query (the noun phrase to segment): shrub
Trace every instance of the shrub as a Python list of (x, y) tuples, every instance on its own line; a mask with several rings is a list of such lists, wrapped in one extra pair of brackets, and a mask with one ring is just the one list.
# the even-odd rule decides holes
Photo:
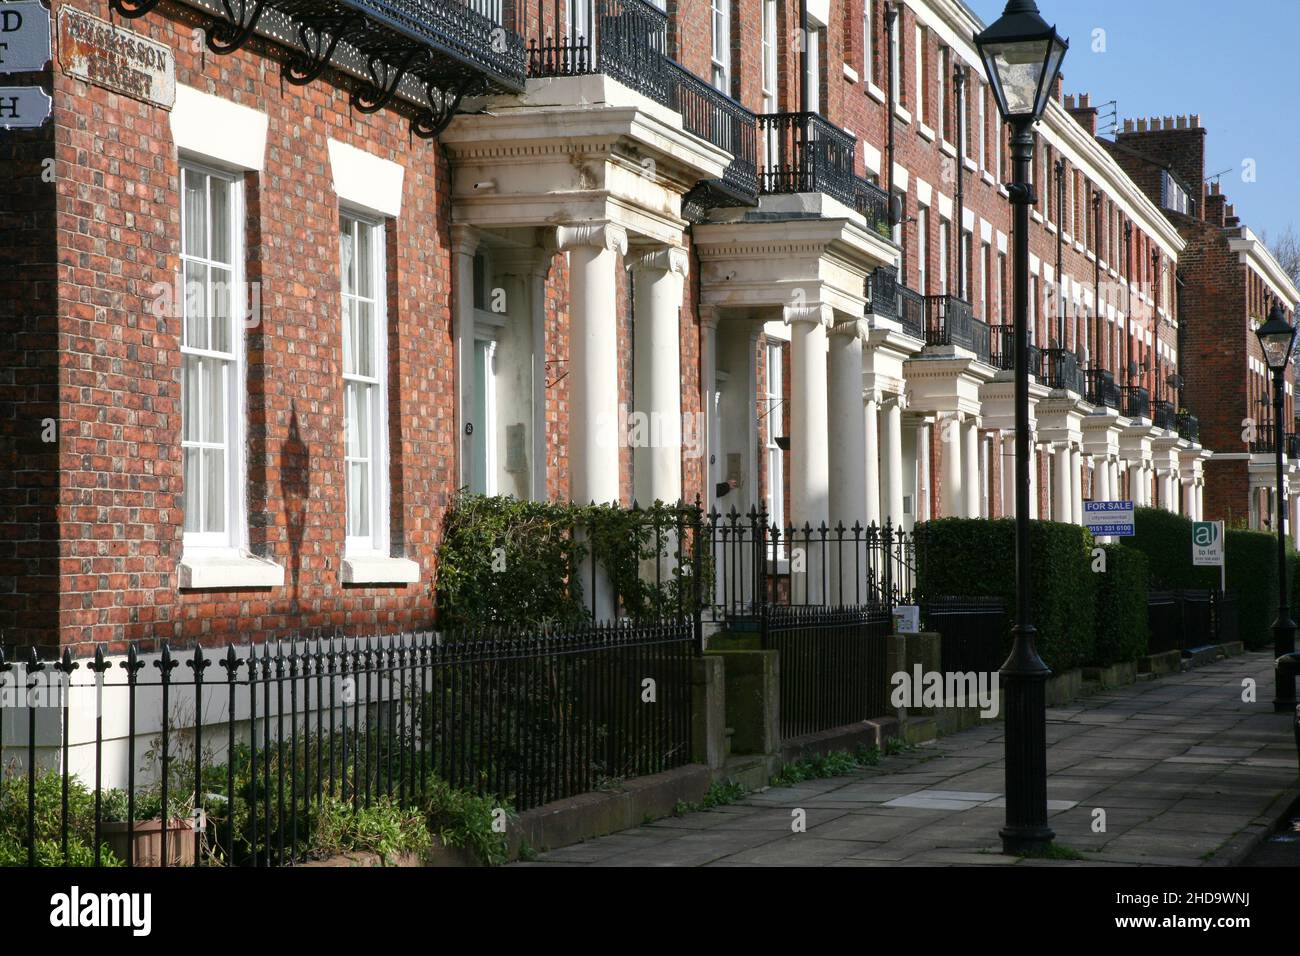
[[(1030, 525), (1034, 625), (1037, 629), (1037, 648), (1044, 661), (1057, 672), (1083, 666), (1095, 657), (1096, 576), (1089, 567), (1093, 538), (1086, 529), (1073, 525), (1033, 520)], [(918, 580), (923, 595), (1002, 596), (1009, 611), (1015, 607), (1015, 520), (945, 518), (917, 526)], [(1003, 649), (1009, 651), (1013, 613), (1009, 613)]]
[(1097, 575), (1096, 644), (1092, 663), (1103, 668), (1116, 663), (1134, 661), (1147, 653), (1148, 641), (1147, 605), (1148, 601), (1148, 560), (1142, 551), (1121, 545), (1105, 545), (1105, 573)]
[[(34, 830), (38, 866), (65, 866), (62, 848), (62, 775), (55, 770), (36, 771)], [(5, 773), (0, 776), (0, 866), (27, 866), (28, 801), (28, 781), (25, 774)], [(93, 793), (74, 775), (68, 785), (68, 866), (92, 866), (94, 861), (95, 802)], [(106, 844), (101, 844), (101, 866), (122, 866)]]
[(387, 863), (398, 854), (420, 854), (428, 850), (432, 843), (423, 814), (417, 810), (402, 807), (396, 799), (390, 796), (376, 798), (369, 806), (355, 807), (350, 801), (326, 797), (315, 808), (316, 822), (311, 846), (315, 853), (326, 857), (348, 852), (375, 852)]
[[(1271, 642), (1270, 629), (1276, 613), (1278, 587), (1277, 578), (1276, 536), (1265, 532), (1229, 528), (1226, 532), (1225, 548), (1227, 589), (1237, 593), (1240, 635), (1248, 647), (1258, 648)], [(1125, 541), (1127, 545), (1144, 552), (1148, 559), (1151, 590), (1195, 589), (1218, 590), (1221, 571), (1216, 567), (1197, 567), (1192, 565), (1191, 536), (1191, 519), (1156, 509), (1136, 509), (1134, 537)], [(1291, 589), (1295, 594), (1294, 575)]]
[(496, 800), (453, 788), (440, 778), (430, 776), (426, 781), (426, 787), (421, 806), (428, 828), (448, 847), (469, 849), (482, 863), (493, 866), (507, 862), (509, 851), (506, 834), (495, 830), (494, 825), (498, 808), (510, 819), (516, 816), (509, 805), (498, 807)]

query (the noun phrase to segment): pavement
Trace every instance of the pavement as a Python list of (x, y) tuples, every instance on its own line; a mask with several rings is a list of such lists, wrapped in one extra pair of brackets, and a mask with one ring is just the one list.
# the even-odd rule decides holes
[[(997, 720), (938, 740), (854, 774), (754, 792), (735, 804), (655, 821), (633, 829), (548, 852), (523, 866), (845, 866), (1028, 865), (1037, 866), (1238, 865), (1256, 854), (1300, 793), (1300, 776), (1290, 716), (1272, 713), (1272, 657), (1254, 653), (1220, 661), (1191, 671), (1096, 694), (1047, 711), (1049, 819), (1061, 859), (1025, 859), (1001, 855), (998, 831), (1004, 822), (1003, 725)], [(1255, 680), (1257, 702), (1242, 701), (1246, 680)], [(804, 832), (793, 832), (799, 817), (807, 824)]]

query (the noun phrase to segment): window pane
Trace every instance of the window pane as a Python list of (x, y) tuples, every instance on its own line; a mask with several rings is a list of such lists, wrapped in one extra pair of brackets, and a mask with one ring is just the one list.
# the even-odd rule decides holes
[(344, 374), (356, 374), (356, 364), (354, 355), (356, 334), (355, 328), (356, 316), (356, 302), (349, 298), (344, 298), (342, 303), (343, 307), (343, 356)]
[(228, 270), (212, 268), (209, 275), (211, 286), (211, 332), (209, 348), (216, 351), (229, 353), (233, 351), (233, 337), (232, 333), (233, 317), (233, 273)]
[(199, 426), (201, 375), (202, 359), (188, 354), (184, 360), (183, 381), (182, 440), (188, 442), (201, 440)]
[(202, 439), (205, 443), (224, 444), (226, 439), (225, 432), (225, 406), (227, 363), (217, 359), (203, 359), (201, 411), (202, 425)]
[(357, 242), (355, 271), (356, 275), (355, 282), (358, 295), (367, 298), (373, 298), (375, 293), (373, 271), (373, 228), (363, 224), (357, 224)]
[(203, 482), (205, 491), (204, 500), (204, 524), (203, 531), (211, 533), (221, 533), (225, 531), (225, 487), (226, 483), (225, 466), (225, 451), (218, 449), (203, 449)]
[(184, 488), (182, 494), (182, 507), (184, 515), (184, 532), (199, 532), (201, 528), (201, 513), (200, 474), (201, 450), (187, 447), (184, 452)]
[(200, 263), (186, 262), (184, 266), (184, 346), (192, 348), (205, 349), (209, 347), (208, 286), (208, 267)]
[(369, 465), (363, 462), (354, 462), (349, 465), (348, 482), (348, 502), (347, 535), (354, 537), (368, 537), (370, 533), (369, 512)]
[(211, 210), (211, 250), (209, 258), (218, 262), (231, 263), (231, 237), (230, 183), (218, 177), (209, 177)]
[(207, 258), (206, 180), (207, 176), (186, 169), (183, 173), (184, 185), (184, 209), (185, 225), (182, 241), (182, 254)]
[(352, 233), (353, 225), (352, 221), (344, 219), (341, 224), (340, 245), (340, 265), (341, 287), (344, 295), (354, 294), (355, 290), (355, 284), (353, 280), (353, 269), (355, 258), (354, 241)]
[(370, 303), (358, 300), (355, 304), (355, 318), (354, 361), (356, 374), (371, 377), (375, 375), (374, 362), (374, 308)]

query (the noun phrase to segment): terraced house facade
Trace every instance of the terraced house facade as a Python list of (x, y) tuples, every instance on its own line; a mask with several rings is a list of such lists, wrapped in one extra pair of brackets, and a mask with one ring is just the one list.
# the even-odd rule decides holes
[[(424, 626), (432, 619), (441, 517), (457, 490), (578, 502), (695, 501), (722, 511), (756, 509), (777, 526), (880, 524), (907, 529), (934, 516), (999, 517), (1013, 512), (1009, 148), (971, 39), (983, 26), (965, 6), (948, 0), (665, 0), (471, 0), (257, 0), (53, 0), (54, 65), (19, 79), (53, 93), (52, 123), (3, 135), (0, 152), (20, 174), (0, 180), (6, 385), (0, 620), (6, 642), (64, 646), (279, 637), (310, 628), (372, 633)], [(1031, 243), (1033, 516), (1081, 523), (1083, 500), (1123, 498), (1206, 518), (1206, 460), (1182, 327), (1187, 233), (1099, 138), (1091, 99), (1057, 92), (1038, 131)]]

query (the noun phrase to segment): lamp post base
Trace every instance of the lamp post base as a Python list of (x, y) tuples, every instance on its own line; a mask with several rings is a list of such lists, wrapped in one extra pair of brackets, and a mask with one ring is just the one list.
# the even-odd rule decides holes
[(1296, 679), (1297, 665), (1289, 663), (1296, 655), (1295, 644), (1296, 626), (1289, 616), (1280, 616), (1273, 626), (1275, 655), (1278, 659), (1278, 665), (1275, 670), (1275, 691), (1273, 707), (1275, 713), (1294, 713), (1297, 707), (1296, 690)]
[(1004, 855), (1025, 856), (1042, 856), (1053, 843), (1055, 833), (1049, 826), (1040, 827), (1004, 827), (1000, 833)]

